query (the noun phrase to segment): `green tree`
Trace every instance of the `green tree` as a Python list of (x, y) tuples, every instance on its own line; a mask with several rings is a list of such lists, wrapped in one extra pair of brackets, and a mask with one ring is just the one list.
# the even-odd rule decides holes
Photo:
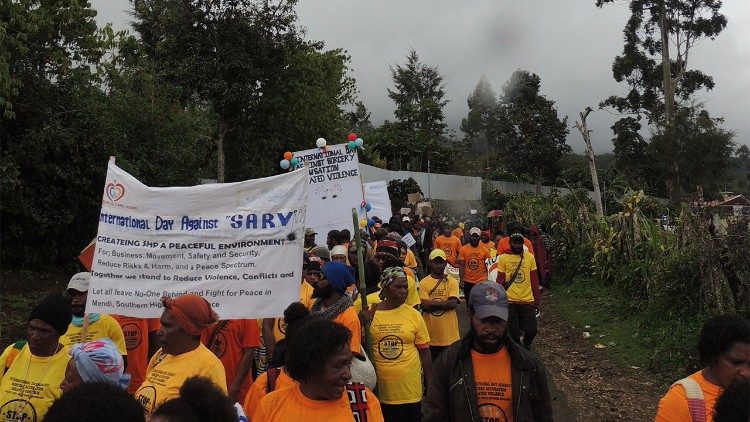
[(497, 103), (497, 99), (496, 94), (493, 89), (487, 78), (483, 75), (480, 79), (471, 95), (467, 98), (467, 103), (469, 110), (467, 117), (462, 120), (461, 125), (461, 131), (465, 133), (467, 137), (473, 137), (479, 135), (484, 134), (488, 131)]
[(747, 145), (743, 144), (737, 148), (736, 152), (736, 156), (740, 161), (741, 164), (746, 171), (750, 169), (750, 149)]
[(498, 133), (491, 140), (503, 156), (503, 161), (506, 168), (513, 173), (525, 175), (539, 186), (544, 182), (554, 183), (560, 174), (562, 154), (572, 151), (566, 143), (566, 137), (568, 133), (567, 116), (560, 121), (553, 101), (540, 94), (541, 79), (537, 75), (524, 70), (517, 70), (503, 86), (494, 123)]
[[(625, 96), (612, 96), (601, 103), (600, 107), (610, 107), (622, 113), (645, 115), (650, 123), (662, 126), (663, 143), (659, 160), (665, 162), (667, 187), (670, 202), (675, 205), (679, 202), (680, 177), (676, 160), (677, 140), (675, 132), (676, 120), (680, 102), (687, 100), (697, 91), (703, 89), (712, 89), (714, 85), (713, 79), (699, 70), (688, 70), (688, 59), (693, 47), (705, 38), (713, 39), (725, 28), (727, 20), (719, 11), (722, 2), (718, 0), (629, 0), (631, 15), (624, 29), (624, 46), (622, 54), (616, 57), (612, 66), (614, 80), (627, 83), (629, 90)], [(596, 5), (600, 7), (617, 0), (596, 0)]]

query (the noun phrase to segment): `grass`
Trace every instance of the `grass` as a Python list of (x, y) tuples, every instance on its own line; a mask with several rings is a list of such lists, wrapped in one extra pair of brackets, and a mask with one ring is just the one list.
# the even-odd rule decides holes
[(625, 366), (636, 366), (646, 371), (658, 382), (668, 384), (696, 370), (695, 362), (697, 335), (700, 328), (701, 318), (694, 316), (687, 321), (682, 321), (678, 316), (661, 314), (653, 305), (633, 303), (633, 298), (623, 297), (615, 287), (603, 285), (594, 279), (579, 277), (570, 285), (558, 285), (554, 290), (555, 300), (549, 301), (551, 306), (583, 335), (584, 331), (589, 332), (592, 346), (597, 343), (605, 345), (608, 356), (616, 362)]

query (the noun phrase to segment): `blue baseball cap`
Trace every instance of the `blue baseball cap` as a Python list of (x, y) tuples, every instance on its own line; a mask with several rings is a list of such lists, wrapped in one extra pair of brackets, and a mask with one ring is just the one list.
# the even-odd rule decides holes
[(498, 283), (491, 281), (485, 281), (474, 286), (471, 291), (468, 303), (474, 310), (474, 315), (481, 320), (487, 317), (494, 316), (508, 322), (508, 299), (505, 289)]

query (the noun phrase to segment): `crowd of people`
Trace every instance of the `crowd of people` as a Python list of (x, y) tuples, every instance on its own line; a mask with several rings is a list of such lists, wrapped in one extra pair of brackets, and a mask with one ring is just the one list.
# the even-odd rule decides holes
[[(55, 294), (40, 301), (28, 315), (27, 339), (7, 346), (0, 359), (0, 421), (298, 421), (539, 421), (554, 420), (546, 369), (533, 350), (542, 289), (550, 287), (553, 243), (545, 232), (513, 222), (497, 225), (449, 223), (438, 216), (410, 215), (379, 221), (361, 231), (359, 244), (348, 229), (328, 231), (325, 245), (316, 245), (316, 230), (306, 229), (298, 302), (290, 303), (281, 317), (258, 320), (220, 320), (206, 299), (194, 294), (162, 298), (163, 312), (158, 320), (85, 312), (90, 273), (77, 273), (70, 279), (65, 295)], [(708, 320), (700, 333), (699, 352), (705, 368), (673, 384), (659, 404), (656, 421), (748, 421), (748, 380), (750, 376), (750, 322), (741, 316), (725, 315)], [(468, 329), (460, 330), (458, 314), (462, 302), (467, 306)]]

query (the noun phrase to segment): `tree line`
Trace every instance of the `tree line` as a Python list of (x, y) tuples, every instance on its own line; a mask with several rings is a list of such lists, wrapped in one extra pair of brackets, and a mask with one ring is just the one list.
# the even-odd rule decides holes
[[(558, 114), (554, 101), (541, 94), (541, 78), (529, 70), (513, 71), (497, 95), (485, 77), (467, 97), (469, 111), (456, 134), (445, 122), (445, 79), (437, 66), (428, 64), (414, 49), (390, 69), (393, 82), (387, 93), (394, 104), (394, 118), (375, 126), (363, 99), (358, 98), (347, 52), (307, 38), (295, 12), (295, 1), (221, 0), (132, 0), (132, 33), (97, 27), (95, 10), (85, 1), (20, 0), (0, 3), (0, 224), (3, 262), (10, 267), (35, 268), (68, 265), (95, 232), (107, 157), (116, 156), (120, 165), (151, 186), (193, 185), (201, 178), (234, 181), (276, 174), (283, 151), (308, 149), (319, 136), (335, 142), (353, 130), (367, 141), (360, 160), (383, 168), (440, 172), (577, 187), (591, 187), (585, 158), (572, 153), (565, 141), (571, 124)], [(631, 89), (626, 96), (606, 99), (600, 105), (625, 114), (613, 127), (613, 157), (598, 157), (607, 162), (601, 180), (611, 186), (641, 188), (663, 197), (675, 179), (682, 191), (691, 192), (700, 184), (710, 194), (728, 189), (748, 189), (749, 152), (746, 146), (735, 153), (732, 133), (693, 98), (696, 91), (713, 88), (713, 80), (695, 70), (685, 70), (685, 59), (674, 60), (674, 111), (669, 120), (664, 115), (664, 96), (659, 87), (660, 46), (655, 34), (658, 23), (692, 33), (692, 40), (715, 37), (727, 24), (716, 1), (631, 0), (632, 17), (625, 29), (624, 52), (614, 60), (613, 77)], [(685, 17), (688, 5), (700, 9), (702, 20), (688, 24), (676, 18), (660, 22), (659, 3)]]

